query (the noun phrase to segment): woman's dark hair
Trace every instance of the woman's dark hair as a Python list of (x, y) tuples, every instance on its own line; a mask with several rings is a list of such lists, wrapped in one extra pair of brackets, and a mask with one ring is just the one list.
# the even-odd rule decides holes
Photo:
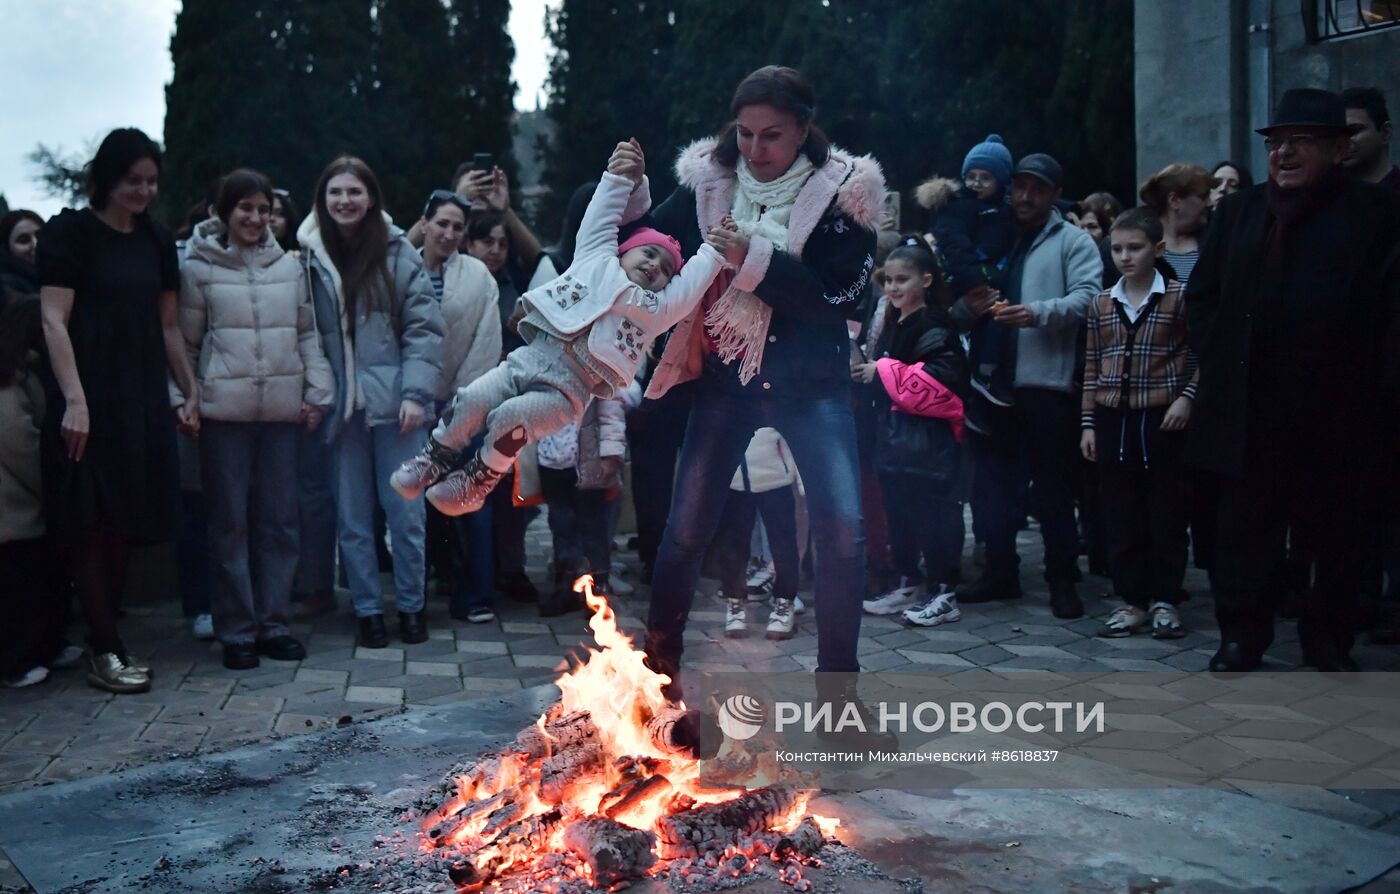
[(891, 250), (885, 260), (885, 266), (897, 261), (910, 264), (922, 274), (932, 275), (932, 281), (926, 292), (926, 304), (945, 308), (949, 307), (951, 297), (937, 258), (922, 237), (916, 234), (903, 235), (899, 244)]
[(818, 167), (825, 164), (830, 154), (830, 141), (814, 122), (816, 111), (815, 93), (803, 75), (793, 68), (771, 65), (756, 70), (743, 79), (738, 86), (731, 101), (729, 122), (718, 135), (718, 142), (712, 153), (714, 160), (725, 167), (734, 168), (740, 156), (737, 139), (737, 116), (742, 108), (753, 105), (767, 105), (794, 116), (799, 126), (810, 125), (807, 138), (800, 150)]
[(227, 225), (232, 212), (243, 199), (251, 195), (260, 194), (267, 198), (270, 206), (274, 200), (273, 184), (265, 175), (251, 169), (241, 168), (233, 171), (223, 178), (216, 201), (214, 205), (218, 219)]
[(124, 177), (135, 163), (143, 159), (152, 159), (159, 173), (161, 166), (161, 151), (158, 145), (142, 131), (136, 128), (120, 128), (110, 132), (102, 141), (94, 157), (87, 166), (87, 194), (90, 207), (96, 210), (105, 208), (111, 192)]
[(1103, 233), (1107, 234), (1113, 221), (1123, 210), (1121, 202), (1109, 192), (1100, 191), (1089, 194), (1078, 203), (1083, 214), (1092, 214), (1098, 222)]
[[(505, 228), (504, 216), (500, 212), (490, 211), (479, 211), (473, 213), (468, 220), (464, 237), (471, 240), (488, 238), (492, 230), (498, 226)], [(509, 235), (507, 231), (507, 237), (509, 242)]]
[(8, 386), (18, 379), (27, 366), (29, 350), (38, 349), (42, 336), (40, 302), (37, 296), (20, 294), (9, 291), (0, 309), (0, 387)]
[(44, 221), (40, 215), (33, 211), (25, 209), (15, 209), (0, 217), (0, 250), (8, 252), (8, 247), (11, 234), (19, 223), (26, 220), (36, 223), (42, 228)]
[(1217, 175), (1221, 168), (1228, 166), (1234, 168), (1239, 177), (1239, 188), (1243, 189), (1254, 185), (1254, 181), (1250, 169), (1244, 165), (1230, 160), (1224, 160), (1217, 163), (1211, 170), (1212, 184), (1217, 179)]
[(273, 200), (274, 208), (279, 201), (282, 205), (283, 215), (288, 221), (286, 230), (282, 237), (277, 240), (279, 245), (286, 251), (292, 251), (298, 249), (297, 231), (302, 219), (299, 208), (288, 191), (274, 188), (273, 193)]
[[(341, 275), (344, 293), (342, 297), (350, 324), (354, 325), (359, 301), (366, 300), (369, 310), (392, 311), (394, 283), (387, 266), (388, 228), (381, 211), (383, 207), (382, 191), (378, 179), (365, 162), (353, 156), (341, 156), (330, 163), (321, 174), (315, 188), (315, 211), (323, 243), (332, 262)], [(366, 215), (352, 234), (344, 235), (330, 216), (326, 196), (329, 181), (340, 174), (350, 174), (365, 186), (370, 202)], [(383, 288), (377, 288), (371, 283), (376, 276)]]

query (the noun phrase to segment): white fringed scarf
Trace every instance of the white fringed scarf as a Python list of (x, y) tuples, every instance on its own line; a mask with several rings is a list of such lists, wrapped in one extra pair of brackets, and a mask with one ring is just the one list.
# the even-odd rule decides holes
[[(730, 213), (741, 233), (747, 237), (762, 236), (771, 242), (775, 251), (788, 251), (788, 227), (794, 203), (816, 167), (805, 154), (800, 153), (786, 173), (772, 181), (760, 182), (753, 176), (742, 156), (737, 165), (737, 187)], [(704, 320), (707, 331), (715, 341), (720, 359), (727, 364), (742, 356), (739, 374), (740, 383), (747, 384), (761, 367), (765, 338), (771, 318), (771, 307), (753, 294), (736, 288), (732, 283), (706, 313)]]

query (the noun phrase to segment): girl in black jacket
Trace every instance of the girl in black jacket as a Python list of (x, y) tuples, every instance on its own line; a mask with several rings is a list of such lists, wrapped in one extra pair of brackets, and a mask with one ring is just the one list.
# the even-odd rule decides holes
[[(967, 389), (967, 362), (955, 326), (939, 298), (942, 284), (936, 259), (919, 238), (910, 237), (885, 260), (885, 291), (893, 318), (887, 322), (867, 362), (853, 367), (853, 379), (864, 384), (875, 411), (875, 460), (885, 507), (893, 562), (901, 578), (896, 588), (864, 604), (865, 612), (886, 616), (900, 611), (906, 624), (936, 626), (961, 619), (952, 588), (958, 572), (962, 541), (962, 509), (949, 495), (957, 476), (960, 458), (961, 400)], [(910, 413), (892, 406), (895, 401), (929, 383), (924, 379), (899, 389), (888, 387), (901, 373), (932, 376), (943, 389), (937, 416)], [(880, 371), (879, 361), (887, 358), (897, 363)], [(926, 576), (919, 569), (920, 552), (925, 560)]]

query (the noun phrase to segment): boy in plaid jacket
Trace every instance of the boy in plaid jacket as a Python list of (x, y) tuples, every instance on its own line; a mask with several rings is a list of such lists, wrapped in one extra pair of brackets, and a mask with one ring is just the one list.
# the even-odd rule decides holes
[(1117, 594), (1126, 603), (1112, 613), (1098, 635), (1119, 638), (1151, 630), (1155, 638), (1179, 638), (1185, 634), (1177, 611), (1186, 561), (1189, 508), (1183, 458), (1197, 375), (1195, 357), (1188, 348), (1183, 284), (1163, 277), (1153, 266), (1165, 248), (1160, 220), (1147, 209), (1132, 209), (1120, 215), (1112, 225), (1110, 239), (1113, 260), (1122, 277), (1117, 284), (1094, 299), (1088, 311), (1080, 447), (1087, 460), (1097, 462), (1110, 573)]

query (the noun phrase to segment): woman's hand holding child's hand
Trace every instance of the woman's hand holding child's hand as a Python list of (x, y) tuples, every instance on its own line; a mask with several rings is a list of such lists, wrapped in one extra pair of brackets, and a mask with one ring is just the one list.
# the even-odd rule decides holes
[(1166, 432), (1175, 432), (1184, 430), (1188, 424), (1192, 408), (1192, 399), (1183, 396), (1178, 398), (1169, 406), (1159, 430)]
[(705, 242), (725, 257), (727, 263), (735, 267), (741, 267), (747, 256), (749, 245), (749, 238), (741, 234), (731, 219), (727, 218), (720, 226), (712, 227), (705, 237)]
[(636, 138), (632, 138), (625, 142), (619, 142), (609, 160), (607, 168), (608, 172), (631, 179), (634, 186), (639, 185), (645, 173), (645, 156)]
[(877, 365), (874, 361), (861, 363), (853, 364), (851, 368), (851, 374), (853, 382), (860, 384), (868, 384), (875, 380), (877, 372)]

